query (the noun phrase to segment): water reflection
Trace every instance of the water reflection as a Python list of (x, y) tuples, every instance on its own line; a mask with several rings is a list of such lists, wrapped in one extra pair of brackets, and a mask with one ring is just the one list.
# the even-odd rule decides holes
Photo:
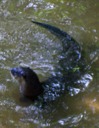
[(58, 123), (64, 126), (65, 125), (72, 127), (74, 127), (78, 126), (78, 123), (82, 120), (83, 116), (84, 115), (80, 114), (78, 115), (73, 116), (69, 117), (65, 118), (67, 119), (62, 119), (58, 121)]
[(0, 84), (0, 92), (2, 92), (2, 94), (5, 90), (6, 92), (6, 86), (2, 84), (1, 86)]
[(93, 114), (97, 113), (99, 110), (99, 103), (96, 98), (92, 99), (85, 99), (85, 104), (88, 105), (86, 106), (90, 108)]

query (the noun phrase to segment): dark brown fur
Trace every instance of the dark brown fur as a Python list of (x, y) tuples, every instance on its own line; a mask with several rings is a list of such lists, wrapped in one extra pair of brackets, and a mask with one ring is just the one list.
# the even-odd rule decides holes
[[(42, 85), (39, 80), (35, 72), (31, 69), (27, 67), (19, 67), (15, 68), (12, 68), (11, 71), (12, 74), (18, 82), (20, 87), (20, 90), (22, 97), (27, 97), (25, 98), (33, 99), (37, 98), (37, 96), (41, 94), (43, 91)], [(22, 74), (20, 74), (20, 70), (21, 71), (25, 72)]]

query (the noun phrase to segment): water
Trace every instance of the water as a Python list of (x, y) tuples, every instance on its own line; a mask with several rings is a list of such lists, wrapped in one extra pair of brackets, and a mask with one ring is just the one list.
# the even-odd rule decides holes
[[(21, 128), (25, 127), (30, 128), (41, 128), (45, 127), (58, 128), (64, 127), (75, 128), (73, 127), (82, 128), (95, 128), (99, 128), (99, 104), (98, 100), (99, 96), (99, 65), (99, 18), (99, 4), (98, 0), (77, 1), (73, 0), (58, 0), (53, 2), (52, 0), (48, 1), (40, 0), (33, 1), (35, 0), (28, 1), (26, 0), (16, 1), (6, 0), (2, 0), (0, 3), (0, 127), (3, 128)], [(82, 91), (75, 95), (74, 96), (74, 92), (72, 95), (68, 93), (64, 94), (53, 102), (47, 104), (45, 108), (43, 109), (39, 107), (37, 102), (33, 103), (29, 105), (21, 103), (19, 100), (19, 96), (20, 96), (17, 84), (12, 79), (9, 70), (12, 66), (13, 67), (20, 65), (27, 65), (34, 69), (34, 70), (38, 75), (41, 81), (46, 79), (52, 74), (53, 74), (58, 61), (59, 52), (61, 49), (61, 45), (57, 38), (45, 30), (35, 25), (34, 25), (29, 20), (33, 19), (47, 23), (57, 26), (68, 33), (79, 43), (82, 48), (84, 52), (84, 57), (86, 60), (90, 70), (84, 75), (89, 78), (87, 80), (83, 78), (82, 81), (86, 87)]]

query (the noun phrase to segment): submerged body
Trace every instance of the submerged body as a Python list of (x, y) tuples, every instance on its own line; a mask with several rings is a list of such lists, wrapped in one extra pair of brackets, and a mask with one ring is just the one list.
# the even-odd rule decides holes
[[(28, 67), (19, 67), (13, 68), (11, 69), (11, 73), (17, 80), (20, 86), (20, 91), (23, 97), (26, 97), (30, 99), (34, 99), (37, 98), (44, 90), (45, 95), (45, 99), (47, 99), (47, 97), (51, 97), (51, 100), (54, 100), (55, 98), (60, 96), (60, 94), (64, 92), (64, 90), (68, 89), (69, 86), (74, 86), (75, 81), (80, 77), (81, 73), (81, 66), (80, 68), (81, 62), (81, 50), (78, 43), (69, 35), (65, 32), (61, 30), (60, 29), (50, 25), (38, 22), (32, 21), (34, 23), (42, 27), (43, 27), (49, 31), (53, 34), (61, 41), (63, 48), (62, 53), (61, 51), (61, 56), (59, 59), (59, 68), (57, 68), (55, 75), (50, 78), (44, 82), (42, 84), (39, 80), (37, 75), (33, 70)], [(57, 73), (58, 70), (62, 73), (60, 74)], [(52, 95), (54, 96), (51, 96)]]

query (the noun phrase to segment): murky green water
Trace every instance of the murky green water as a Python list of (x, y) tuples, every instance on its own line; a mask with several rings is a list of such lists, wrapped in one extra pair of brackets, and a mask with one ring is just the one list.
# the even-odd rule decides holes
[[(0, 128), (41, 128), (45, 127), (58, 128), (75, 128), (89, 128), (99, 128), (99, 66), (99, 0), (89, 0), (85, 1), (79, 0), (54, 0), (17, 0), (1, 0), (0, 3)], [(34, 69), (39, 76), (40, 80), (44, 80), (52, 73), (54, 73), (55, 65), (57, 65), (57, 57), (61, 46), (59, 41), (55, 37), (45, 30), (35, 25), (30, 22), (31, 19), (51, 24), (56, 26), (62, 29), (68, 33), (77, 40), (81, 46), (84, 52), (84, 56), (86, 59), (89, 66), (92, 63), (90, 71), (87, 73), (91, 75), (92, 81), (88, 82), (88, 87), (78, 94), (73, 96), (69, 94), (64, 94), (59, 98), (55, 101), (50, 103), (43, 109), (41, 109), (35, 105), (36, 103), (30, 105), (22, 104), (19, 100), (19, 92), (17, 84), (12, 79), (10, 75), (9, 69), (12, 67), (22, 65), (27, 65)], [(86, 86), (88, 81), (84, 81)]]

